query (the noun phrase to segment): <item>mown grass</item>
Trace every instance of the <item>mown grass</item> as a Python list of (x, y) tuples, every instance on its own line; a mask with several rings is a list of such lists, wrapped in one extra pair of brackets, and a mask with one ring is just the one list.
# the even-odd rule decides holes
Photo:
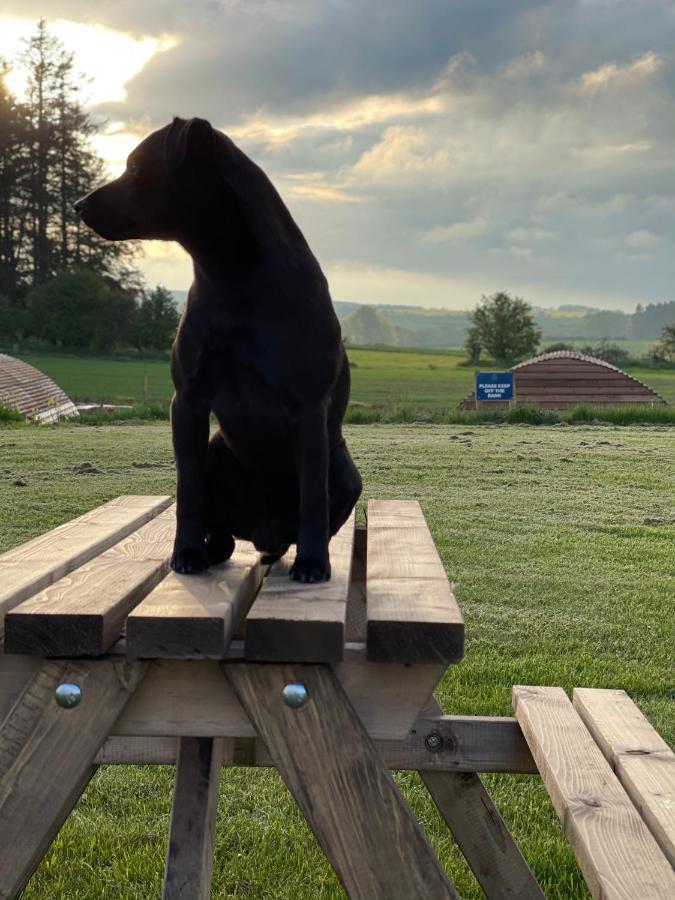
[[(465, 355), (462, 350), (433, 351), (348, 348), (352, 385), (348, 422), (403, 422), (410, 421), (453, 422), (469, 421), (456, 417), (458, 405), (474, 387), (474, 368), (465, 364)], [(21, 357), (47, 374), (75, 400), (140, 406), (144, 404), (144, 377), (147, 376), (149, 405), (168, 403), (173, 393), (168, 361), (35, 354)], [(648, 369), (630, 368), (630, 373), (654, 389), (670, 403), (675, 405), (675, 369)], [(488, 369), (495, 367), (487, 362), (481, 368)]]
[[(466, 617), (467, 641), (465, 661), (449, 670), (436, 693), (445, 711), (463, 714), (510, 715), (510, 690), (513, 683), (625, 688), (668, 741), (675, 739), (672, 599), (675, 594), (675, 499), (671, 488), (675, 461), (672, 431), (662, 427), (627, 428), (575, 426), (543, 429), (520, 424), (489, 426), (377, 426), (346, 428), (348, 442), (365, 478), (364, 496), (419, 499)], [(167, 426), (35, 427), (0, 430), (0, 552), (121, 493), (173, 493), (175, 476)], [(26, 890), (25, 900), (143, 900), (159, 896), (168, 825), (172, 771), (163, 767), (101, 768)], [(311, 900), (344, 896), (276, 773), (241, 769), (225, 772), (221, 787), (213, 897), (255, 900)], [(540, 779), (527, 776), (489, 776), (485, 782), (549, 898), (580, 900), (588, 895)], [(477, 898), (480, 892), (417, 777), (406, 773), (397, 778), (462, 897)]]

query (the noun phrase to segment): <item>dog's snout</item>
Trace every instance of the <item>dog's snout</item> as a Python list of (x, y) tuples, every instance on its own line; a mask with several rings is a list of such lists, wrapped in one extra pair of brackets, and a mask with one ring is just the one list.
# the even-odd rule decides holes
[(84, 197), (79, 199), (73, 203), (73, 209), (79, 214), (81, 214), (87, 202), (87, 198)]

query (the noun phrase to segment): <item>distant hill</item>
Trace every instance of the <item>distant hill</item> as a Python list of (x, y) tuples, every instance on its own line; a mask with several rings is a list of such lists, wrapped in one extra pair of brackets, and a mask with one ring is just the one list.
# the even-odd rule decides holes
[[(469, 324), (468, 311), (381, 304), (369, 304), (350, 301), (335, 301), (334, 306), (348, 342), (353, 345), (366, 344), (420, 348), (446, 348), (463, 346)], [(664, 325), (675, 323), (675, 300), (667, 303), (638, 304), (633, 314), (572, 304), (562, 305), (556, 309), (534, 308), (536, 321), (542, 332), (542, 342), (601, 340), (658, 340)], [(181, 311), (187, 299), (187, 290), (173, 290), (172, 294), (177, 307)]]
[[(658, 340), (664, 325), (675, 323), (675, 302), (637, 306), (634, 314), (611, 310), (603, 310), (567, 304), (556, 309), (534, 308), (535, 318), (542, 331), (542, 342), (597, 340), (605, 338), (611, 340)], [(338, 301), (334, 305), (343, 327), (351, 321), (360, 307), (376, 311), (392, 325), (394, 334), (376, 343), (405, 347), (438, 348), (463, 346), (469, 324), (469, 312), (465, 311), (379, 304), (369, 305)], [(350, 335), (346, 327), (347, 341), (357, 345), (356, 335)]]

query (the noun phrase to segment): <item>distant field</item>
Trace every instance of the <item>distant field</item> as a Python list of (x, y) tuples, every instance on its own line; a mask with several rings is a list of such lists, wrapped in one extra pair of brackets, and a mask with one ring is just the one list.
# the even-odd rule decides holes
[[(612, 339), (609, 339), (609, 343), (620, 347), (628, 352), (632, 357), (637, 358), (646, 355), (656, 342), (655, 340)], [(600, 339), (592, 338), (593, 339), (566, 340), (563, 342), (568, 343), (578, 349), (587, 346), (594, 346), (600, 343)], [(548, 343), (554, 343), (557, 341), (542, 341), (544, 347)]]
[[(459, 365), (465, 358), (461, 350), (435, 352), (395, 350), (350, 349), (353, 404), (379, 408), (409, 406), (418, 409), (454, 409), (473, 387), (473, 368)], [(111, 359), (35, 354), (21, 357), (47, 374), (76, 401), (94, 400), (122, 404), (143, 402), (143, 373), (147, 371), (149, 400), (167, 400), (173, 395), (168, 362)], [(675, 404), (675, 370), (629, 369), (630, 373), (653, 388), (671, 403)]]
[[(672, 489), (673, 433), (661, 428), (389, 426), (347, 427), (346, 437), (364, 478), (364, 497), (413, 498), (420, 501), (448, 575), (455, 583), (468, 628), (465, 660), (449, 669), (435, 693), (445, 712), (460, 715), (511, 715), (510, 690), (513, 683), (624, 688), (669, 742), (675, 737), (672, 671), (675, 515)], [(0, 553), (121, 493), (173, 493), (176, 484), (168, 425), (91, 428), (54, 426), (0, 429)], [(27, 900), (144, 900), (160, 896), (170, 812), (172, 771), (169, 767), (101, 767), (22, 896)], [(243, 900), (339, 900), (345, 897), (277, 774), (271, 770), (225, 769), (221, 782), (213, 897)], [(549, 900), (588, 900), (589, 896), (539, 777), (490, 774), (483, 779)], [(417, 775), (408, 773), (396, 777), (461, 896), (470, 900), (483, 896)]]

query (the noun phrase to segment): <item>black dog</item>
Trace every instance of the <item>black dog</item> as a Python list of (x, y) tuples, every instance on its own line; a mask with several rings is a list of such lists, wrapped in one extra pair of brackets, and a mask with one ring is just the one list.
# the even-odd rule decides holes
[[(349, 368), (325, 277), (297, 225), (266, 175), (228, 138), (202, 119), (176, 120), (148, 136), (130, 155), (124, 174), (74, 204), (85, 223), (107, 240), (157, 239), (178, 241), (193, 257), (194, 279), (172, 352), (171, 368), (175, 391), (172, 407), (172, 428), (177, 467), (177, 527), (172, 566), (179, 573), (195, 573), (232, 555), (234, 536), (247, 539), (271, 557), (281, 556), (292, 542), (298, 545), (292, 576), (303, 583), (329, 579), (328, 541), (349, 515), (361, 491), (361, 481), (340, 429), (349, 398)], [(221, 426), (209, 441), (209, 418), (212, 410)]]

